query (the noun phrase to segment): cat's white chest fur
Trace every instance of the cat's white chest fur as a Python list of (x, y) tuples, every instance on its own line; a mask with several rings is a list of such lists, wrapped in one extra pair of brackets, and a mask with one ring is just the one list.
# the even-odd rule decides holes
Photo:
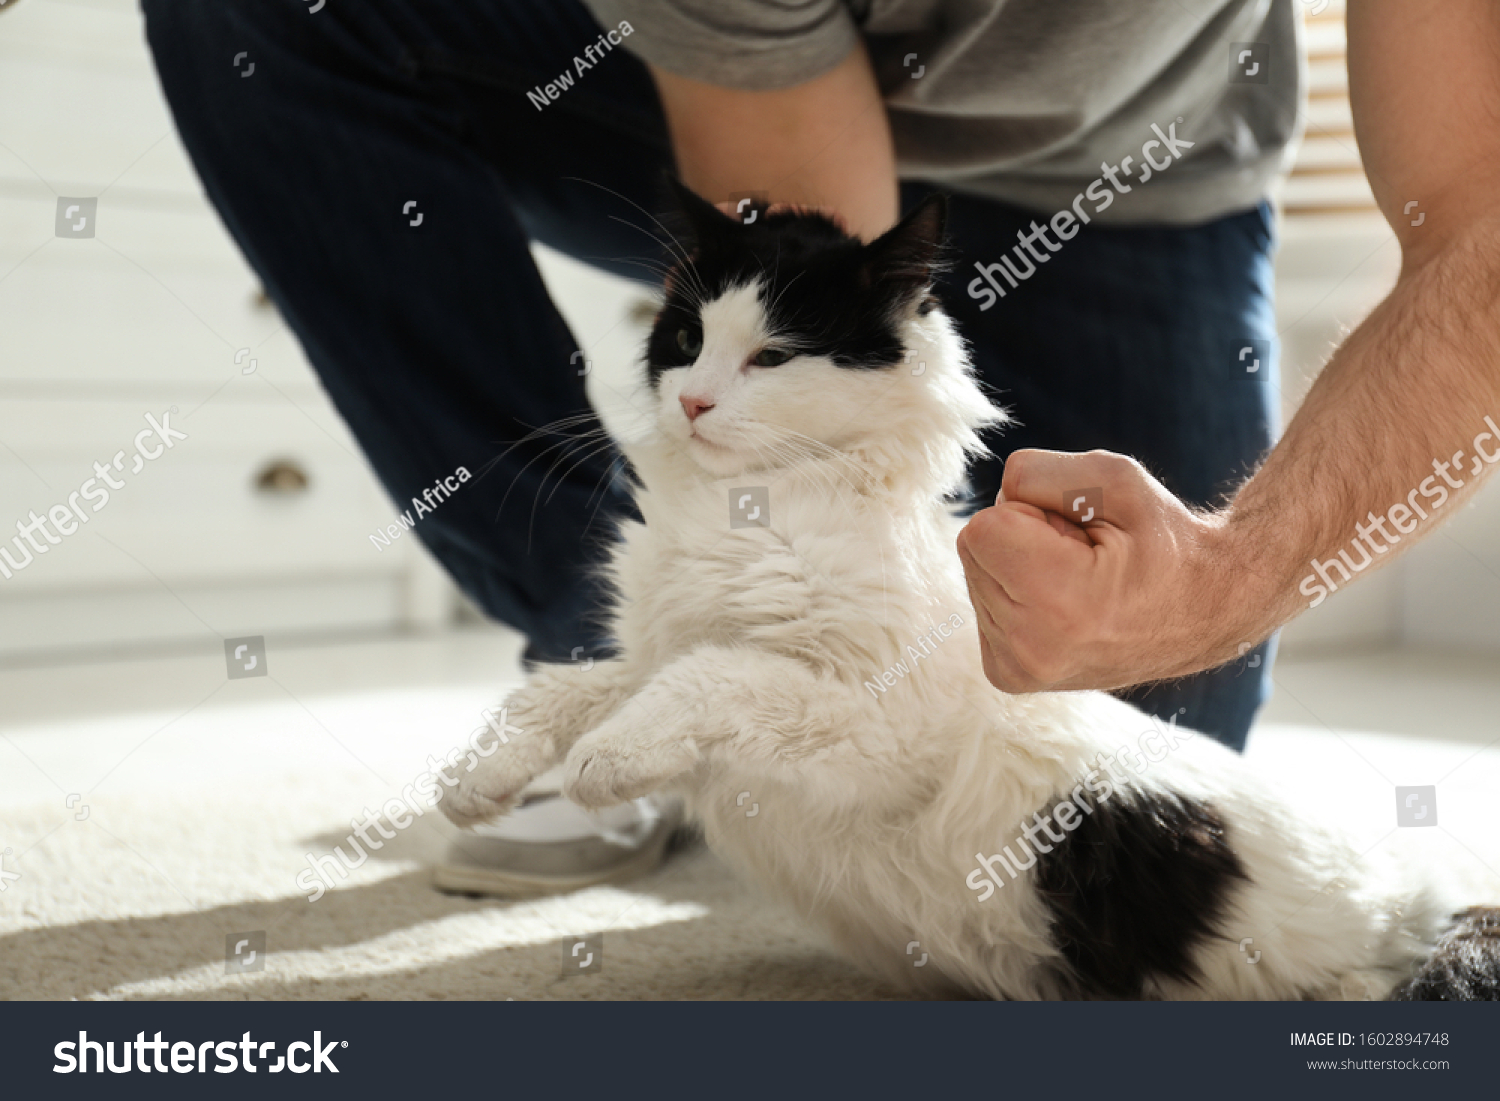
[(830, 665), (830, 671), (857, 682), (860, 671), (877, 675), (912, 629), (912, 615), (945, 620), (953, 613), (969, 614), (961, 577), (952, 566), (951, 540), (958, 526), (935, 510), (925, 523), (894, 523), (881, 499), (824, 485), (826, 473), (796, 471), (724, 479), (677, 481), (637, 494), (646, 524), (628, 524), (612, 567), (619, 594), (616, 610), (617, 637), (624, 650), (659, 662), (707, 642), (758, 649)]
[[(917, 791), (931, 794), (957, 762), (956, 745), (995, 699), (979, 671), (972, 615), (951, 550), (957, 524), (929, 501), (915, 515), (895, 515), (881, 491), (854, 492), (846, 481), (829, 487), (826, 473), (798, 471), (760, 478), (684, 479), (641, 462), (648, 487), (638, 496), (646, 524), (628, 526), (613, 569), (620, 593), (615, 630), (628, 667), (640, 662), (643, 681), (670, 669), (701, 702), (687, 715), (650, 713), (649, 702), (633, 715), (634, 737), (652, 746), (651, 727), (675, 744), (687, 731), (696, 750), (690, 770), (665, 747), (660, 767), (634, 766), (672, 776), (671, 785), (689, 796), (716, 850), (774, 887), (804, 914), (814, 915), (847, 950), (907, 982), (936, 991), (962, 988), (939, 966), (910, 969), (891, 952), (916, 936), (918, 895), (932, 896), (931, 878), (949, 877), (945, 904), (952, 910), (972, 900), (962, 886), (968, 829), (949, 831), (938, 864), (929, 851), (937, 832)], [(746, 522), (742, 498), (753, 491), (765, 526)], [(901, 880), (894, 868), (924, 864), (920, 879)], [(597, 761), (577, 770), (585, 788)]]

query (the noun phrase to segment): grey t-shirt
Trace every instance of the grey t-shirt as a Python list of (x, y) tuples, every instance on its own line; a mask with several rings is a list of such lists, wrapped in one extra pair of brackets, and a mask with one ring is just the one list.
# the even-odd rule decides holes
[[(810, 80), (837, 65), (863, 36), (888, 108), (901, 178), (929, 180), (955, 191), (994, 197), (1045, 213), (1070, 208), (1107, 223), (1194, 223), (1250, 207), (1266, 196), (1299, 127), (1303, 62), (1295, 0), (583, 0), (606, 27), (627, 19), (633, 28), (623, 45), (663, 70), (703, 82), (746, 90), (778, 89)], [(1093, 198), (1073, 205), (1094, 184)]]

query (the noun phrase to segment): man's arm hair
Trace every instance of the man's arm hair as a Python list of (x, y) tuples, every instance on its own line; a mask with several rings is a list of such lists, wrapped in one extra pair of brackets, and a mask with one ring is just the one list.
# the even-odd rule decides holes
[[(1238, 494), (1227, 515), (1226, 532), (1235, 560), (1256, 577), (1248, 602), (1264, 601), (1260, 624), (1241, 624), (1239, 638), (1262, 633), (1307, 606), (1298, 586), (1314, 557), (1325, 561), (1347, 545), (1371, 513), (1381, 517), (1435, 474), (1434, 465), (1462, 451), (1461, 488), (1443, 487), (1460, 501), (1475, 490), (1489, 463), (1471, 472), (1472, 440), (1486, 429), (1485, 416), (1500, 418), (1500, 216), (1493, 199), (1500, 158), (1500, 5), (1490, 0), (1360, 0), (1348, 13), (1350, 88), (1359, 146), (1374, 194), (1402, 249), (1402, 270), (1396, 287), (1336, 351), (1266, 463)], [(1405, 539), (1373, 557), (1387, 562), (1457, 509), (1452, 501)]]

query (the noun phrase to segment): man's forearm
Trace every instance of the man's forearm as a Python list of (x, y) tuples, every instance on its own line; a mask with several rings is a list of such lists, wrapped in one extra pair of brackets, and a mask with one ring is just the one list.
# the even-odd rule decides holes
[(898, 212), (895, 160), (887, 116), (863, 45), (858, 45), (844, 61), (827, 73), (796, 87), (768, 92), (739, 91), (693, 81), (653, 68), (652, 74), (662, 98), (680, 174), (687, 185), (710, 201), (719, 202), (738, 192), (763, 192), (773, 201), (828, 207), (843, 215), (854, 233), (869, 241), (895, 223)]
[[(1249, 639), (1286, 620), (1365, 569), (1388, 562), (1456, 510), (1489, 469), (1487, 460), (1473, 465), (1475, 438), (1490, 431), (1485, 417), (1500, 417), (1500, 218), (1494, 215), (1489, 180), (1500, 163), (1500, 142), (1492, 123), (1500, 106), (1500, 72), (1493, 45), (1500, 30), (1500, 8), (1490, 0), (1363, 0), (1347, 14), (1351, 103), (1359, 146), (1372, 190), (1402, 247), (1403, 267), (1396, 289), (1336, 352), (1266, 464), (1237, 497), (1221, 530), (1227, 548), (1222, 556), (1240, 575), (1228, 622)], [(1423, 218), (1413, 222), (1409, 201), (1420, 200)], [(1446, 468), (1462, 450), (1464, 469)]]
[[(979, 622), (987, 677), (1005, 691), (1117, 687), (1188, 675), (1232, 660), (1318, 599), (1317, 585), (1341, 588), (1377, 562), (1387, 562), (1454, 512), (1500, 455), (1500, 434), (1486, 420), (1500, 421), (1500, 218), (1470, 225), (1438, 250), (1416, 252), (1395, 289), (1336, 353), (1273, 454), (1224, 511), (1214, 514), (1192, 513), (1130, 458), (1103, 452), (1076, 454), (1022, 450), (1010, 455), (1000, 502), (972, 517), (958, 542)], [(1086, 527), (1069, 521), (1066, 498), (1073, 486), (1102, 486), (1102, 503)]]
[[(1224, 584), (1235, 593), (1225, 623), (1240, 640), (1253, 640), (1288, 620), (1366, 567), (1388, 562), (1456, 510), (1488, 471), (1491, 462), (1475, 454), (1474, 439), (1489, 431), (1484, 418), (1500, 415), (1500, 218), (1472, 228), (1449, 247), (1404, 270), (1395, 289), (1335, 353), (1265, 465), (1238, 494), (1223, 522), (1225, 561), (1239, 577)], [(1482, 444), (1489, 455), (1500, 455), (1500, 439)]]
[[(1499, 6), (1491, 0), (1360, 0), (1347, 17), (1351, 103), (1360, 150), (1375, 198), (1401, 243), (1404, 265), (1397, 287), (1336, 353), (1278, 446), (1226, 510), (1214, 515), (1191, 512), (1131, 458), (1106, 452), (1072, 454), (1022, 449), (1007, 459), (1001, 499), (969, 520), (958, 546), (978, 616), (986, 675), (1004, 691), (1117, 687), (1185, 675), (1227, 662), (1318, 598), (1316, 585), (1340, 587), (1377, 561), (1386, 562), (1453, 512), (1500, 456), (1500, 441), (1488, 440), (1476, 467), (1474, 449), (1500, 416), (1500, 218), (1493, 214), (1490, 179), (1500, 164)], [(1086, 522), (1069, 515), (1068, 501), (1078, 485), (1102, 487), (1101, 502)], [(1414, 225), (1407, 211), (1419, 199), (1425, 217)]]

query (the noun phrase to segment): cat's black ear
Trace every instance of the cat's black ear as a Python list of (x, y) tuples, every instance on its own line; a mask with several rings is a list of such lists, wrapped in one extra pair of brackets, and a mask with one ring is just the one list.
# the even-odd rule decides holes
[(943, 266), (943, 251), (947, 213), (947, 198), (940, 193), (932, 193), (894, 227), (867, 246), (862, 279), (868, 285), (883, 285), (899, 292), (914, 292), (926, 290)]
[(672, 193), (680, 220), (680, 227), (692, 240), (683, 242), (690, 251), (709, 249), (729, 230), (735, 228), (736, 223), (711, 203), (699, 196), (674, 175), (669, 174), (666, 181)]

